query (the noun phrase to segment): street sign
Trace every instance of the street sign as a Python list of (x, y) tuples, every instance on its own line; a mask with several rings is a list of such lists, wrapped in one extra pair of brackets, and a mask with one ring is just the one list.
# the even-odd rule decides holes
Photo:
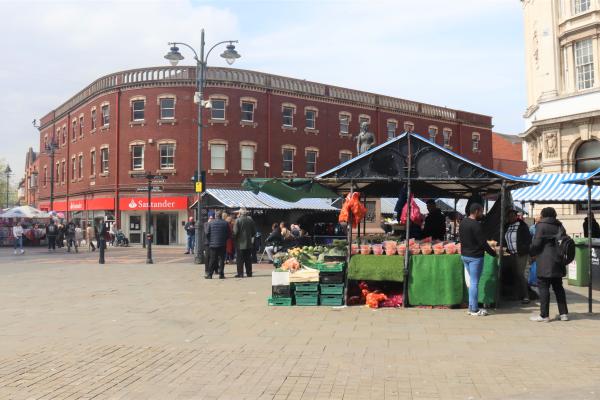
[(147, 176), (148, 175), (144, 172), (139, 172), (141, 173), (134, 173), (130, 175), (133, 178), (146, 178)]
[(196, 193), (200, 193), (203, 192), (203, 186), (202, 182), (196, 182), (195, 185), (195, 191)]
[[(154, 192), (161, 192), (163, 191), (163, 187), (161, 186), (151, 186), (151, 191)], [(141, 192), (146, 192), (148, 191), (148, 187), (146, 186), (144, 187), (138, 187), (136, 190), (136, 191)]]
[(139, 173), (134, 173), (130, 175), (133, 178), (144, 178), (150, 180), (163, 181), (168, 179), (168, 176), (164, 175), (156, 175), (150, 174), (143, 172)]
[(148, 179), (157, 180), (167, 180), (168, 178), (168, 176), (164, 175), (147, 175)]

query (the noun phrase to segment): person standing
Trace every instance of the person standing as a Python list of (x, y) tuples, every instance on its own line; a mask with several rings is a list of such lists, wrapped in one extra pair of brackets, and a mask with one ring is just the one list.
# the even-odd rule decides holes
[(470, 278), (468, 294), (469, 294), (469, 309), (468, 314), (474, 316), (484, 316), (488, 315), (487, 311), (478, 305), (478, 287), (481, 274), (483, 267), (484, 251), (496, 258), (497, 255), (487, 242), (480, 222), (483, 218), (483, 206), (478, 203), (472, 203), (469, 208), (469, 216), (463, 219), (459, 227), (462, 259), (465, 269), (468, 273)]
[(235, 221), (232, 216), (229, 216), (225, 219), (228, 224), (228, 236), (226, 244), (226, 263), (233, 262), (235, 257), (235, 244), (233, 238), (233, 229)]
[(437, 206), (435, 200), (429, 199), (426, 203), (429, 212), (424, 221), (424, 226), (422, 234), (423, 238), (430, 237), (434, 240), (438, 240), (442, 241), (445, 240), (446, 228), (446, 221), (445, 217)]
[(252, 258), (253, 242), (256, 232), (255, 223), (249, 215), (245, 207), (239, 209), (239, 216), (234, 225), (234, 238), (237, 250), (237, 273), (236, 277), (241, 278), (244, 276), (244, 265), (245, 267), (247, 277), (252, 277)]
[(70, 252), (71, 250), (71, 246), (74, 246), (75, 250), (75, 252), (78, 252), (78, 249), (77, 244), (75, 238), (76, 231), (76, 227), (73, 221), (70, 221), (67, 225), (66, 231), (67, 245), (67, 251)]
[(506, 227), (505, 239), (508, 251), (513, 263), (517, 269), (519, 295), (523, 305), (530, 303), (529, 295), (527, 266), (529, 255), (529, 251), (531, 243), (531, 234), (528, 226), (523, 220), (518, 218), (516, 210), (510, 209), (507, 214), (508, 223)]
[(205, 275), (209, 275), (211, 265), (210, 260), (210, 252), (208, 246), (208, 240), (207, 236), (209, 224), (214, 220), (215, 212), (209, 210), (207, 216), (207, 220), (204, 224), (203, 229), (204, 244), (204, 248), (199, 250), (204, 252), (205, 268)]
[(564, 273), (564, 265), (561, 265), (558, 255), (558, 251), (557, 236), (566, 237), (566, 232), (561, 222), (557, 219), (557, 215), (555, 209), (551, 207), (542, 209), (540, 219), (536, 226), (536, 233), (531, 245), (531, 255), (536, 257), (537, 267), (537, 273), (540, 303), (540, 315), (531, 317), (530, 320), (536, 322), (549, 322), (550, 285), (554, 291), (559, 312), (558, 319), (562, 321), (568, 321), (568, 309), (566, 301), (566, 296), (562, 280)]
[[(592, 238), (600, 238), (600, 225), (595, 219), (594, 215), (592, 213)], [(584, 238), (588, 238), (588, 219), (587, 215), (584, 219), (583, 226)]]
[(94, 239), (96, 235), (95, 234), (95, 230), (91, 224), (88, 224), (86, 228), (86, 239), (88, 242), (89, 246), (90, 246), (92, 251), (95, 251), (96, 248), (93, 242)]
[(50, 219), (49, 223), (46, 227), (46, 236), (48, 243), (48, 251), (52, 250), (53, 251), (57, 250), (56, 249), (56, 241), (58, 230), (58, 228), (55, 223), (53, 219)]
[(75, 242), (77, 247), (79, 247), (81, 246), (81, 242), (83, 239), (83, 231), (79, 224), (76, 224), (75, 231)]
[(224, 279), (225, 250), (228, 233), (228, 223), (222, 219), (222, 215), (220, 211), (215, 213), (215, 219), (208, 224), (207, 235), (206, 233), (210, 256), (210, 265), (208, 273), (205, 275), (205, 279), (212, 279), (212, 274), (218, 271), (219, 275), (219, 279)]
[(14, 225), (12, 229), (12, 233), (15, 239), (14, 244), (14, 254), (17, 255), (18, 253), (18, 248), (20, 252), (20, 254), (24, 254), (23, 243), (23, 228), (19, 221), (15, 221)]
[(272, 231), (266, 240), (267, 245), (265, 248), (268, 258), (271, 263), (274, 261), (273, 256), (277, 250), (281, 243), (283, 239), (281, 233), (281, 229), (277, 223), (272, 223)]
[(194, 254), (195, 240), (195, 222), (193, 217), (189, 217), (189, 219), (186, 223), (184, 227), (185, 230), (187, 234), (187, 245), (186, 252), (183, 254)]

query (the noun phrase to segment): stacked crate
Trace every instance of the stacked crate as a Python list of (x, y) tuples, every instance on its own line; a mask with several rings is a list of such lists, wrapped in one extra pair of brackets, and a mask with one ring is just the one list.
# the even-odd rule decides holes
[(317, 306), (319, 303), (319, 282), (307, 282), (305, 283), (296, 283), (293, 285), (294, 289), (295, 304), (298, 306)]
[(340, 306), (344, 304), (344, 293), (345, 285), (344, 283), (345, 263), (339, 261), (337, 265), (325, 267), (324, 266), (320, 267), (320, 274), (319, 287), (320, 297), (319, 295), (320, 304), (324, 306)]

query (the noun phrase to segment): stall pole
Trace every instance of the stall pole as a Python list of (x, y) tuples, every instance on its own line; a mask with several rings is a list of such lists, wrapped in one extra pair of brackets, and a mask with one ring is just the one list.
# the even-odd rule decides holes
[(487, 197), (485, 200), (485, 213), (487, 214), (489, 210), (489, 203)]
[(500, 297), (501, 277), (503, 255), (504, 239), (505, 210), (505, 199), (506, 181), (502, 180), (501, 186), (500, 203), (500, 213), (501, 211), (500, 220), (500, 226), (499, 249), (499, 255), (497, 276), (496, 289), (495, 304), (495, 308), (499, 308)]
[[(347, 227), (347, 244), (348, 248), (347, 253), (347, 259), (346, 266), (344, 274), (344, 294), (343, 299), (345, 305), (348, 297), (348, 270), (350, 262), (352, 255), (352, 223), (353, 217), (352, 212), (350, 209), (349, 211)], [(353, 190), (353, 186), (351, 181), (350, 193), (349, 197), (351, 197)]]
[(406, 238), (405, 236), (406, 249), (404, 257), (403, 284), (403, 307), (407, 308), (409, 304), (408, 293), (410, 250), (409, 245), (410, 241), (411, 207), (411, 170), (412, 166), (411, 137), (411, 133), (407, 131), (408, 158), (407, 163), (408, 169), (406, 174), (407, 178), (407, 203), (406, 226)]
[(456, 235), (456, 231), (458, 220), (457, 205), (458, 199), (456, 198), (454, 198), (454, 216), (453, 227), (452, 238), (455, 242), (457, 240)]
[[(365, 211), (365, 215), (364, 215), (362, 224), (363, 226), (363, 236), (367, 237), (366, 236), (366, 228), (367, 214)], [(366, 209), (367, 206), (367, 200), (366, 193), (363, 198), (363, 202)]]
[(593, 236), (592, 232), (592, 216), (593, 216), (591, 207), (592, 205), (591, 196), (592, 188), (592, 184), (591, 180), (587, 180), (588, 196), (588, 240), (589, 262), (589, 271), (588, 296), (588, 312), (592, 314), (592, 240)]

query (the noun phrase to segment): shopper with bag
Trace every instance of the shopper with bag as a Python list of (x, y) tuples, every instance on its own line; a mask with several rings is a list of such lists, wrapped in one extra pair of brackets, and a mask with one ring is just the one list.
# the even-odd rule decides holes
[(50, 219), (49, 223), (46, 227), (46, 238), (48, 242), (48, 251), (55, 251), (56, 249), (56, 240), (58, 232), (58, 228), (54, 222), (54, 220)]
[(518, 218), (516, 210), (512, 209), (507, 212), (508, 223), (505, 227), (505, 240), (510, 257), (513, 264), (517, 270), (518, 287), (520, 299), (524, 305), (530, 303), (529, 295), (528, 280), (529, 274), (527, 268), (527, 264), (529, 256), (529, 251), (532, 239), (529, 228), (523, 220)]
[(536, 322), (549, 322), (549, 310), (550, 294), (549, 290), (551, 285), (554, 291), (559, 311), (558, 319), (562, 321), (568, 321), (568, 310), (566, 300), (566, 296), (562, 280), (566, 272), (566, 266), (562, 260), (559, 245), (559, 240), (566, 237), (566, 232), (562, 224), (557, 218), (557, 214), (554, 208), (548, 207), (541, 210), (541, 217), (539, 221), (536, 225), (536, 232), (531, 245), (530, 254), (536, 258), (537, 266), (537, 273), (540, 302), (540, 314), (536, 316), (531, 317), (530, 320)]

